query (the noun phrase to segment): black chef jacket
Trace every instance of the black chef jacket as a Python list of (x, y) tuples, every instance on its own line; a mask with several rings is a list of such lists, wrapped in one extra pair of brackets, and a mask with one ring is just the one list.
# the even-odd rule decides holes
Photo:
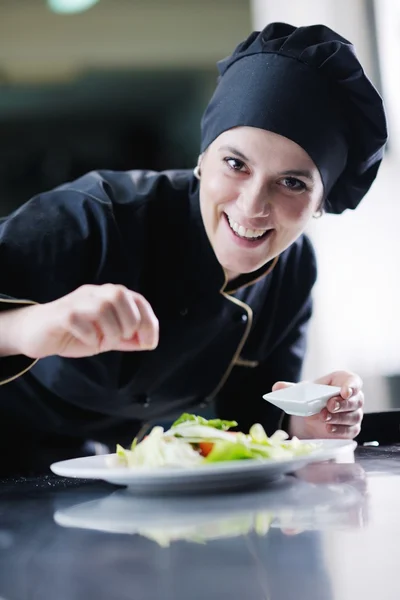
[(102, 171), (90, 173), (75, 181), (35, 197), (0, 223), (0, 309), (5, 310), (30, 302), (47, 303), (64, 296), (83, 284), (117, 283), (142, 294), (150, 303), (160, 323), (160, 340), (157, 349), (149, 352), (111, 352), (80, 359), (51, 356), (35, 362), (24, 356), (0, 358), (0, 451), (12, 444), (10, 451), (19, 468), (30, 468), (76, 451), (87, 438), (109, 444), (129, 442), (144, 422), (152, 422), (184, 410), (193, 410), (212, 402), (219, 417), (237, 420), (243, 430), (257, 420), (271, 433), (280, 425), (281, 412), (261, 398), (277, 380), (298, 381), (305, 350), (305, 331), (312, 312), (310, 293), (316, 278), (315, 256), (309, 240), (303, 235), (276, 259), (255, 273), (241, 277), (228, 285), (207, 237), (200, 214), (198, 182), (190, 171), (151, 172), (147, 171), (117, 172)]

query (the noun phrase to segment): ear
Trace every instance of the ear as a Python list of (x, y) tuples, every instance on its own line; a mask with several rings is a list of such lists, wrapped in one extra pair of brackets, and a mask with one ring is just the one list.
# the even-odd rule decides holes
[(313, 215), (314, 218), (320, 218), (324, 215), (325, 211), (325, 199), (323, 196), (317, 207)]

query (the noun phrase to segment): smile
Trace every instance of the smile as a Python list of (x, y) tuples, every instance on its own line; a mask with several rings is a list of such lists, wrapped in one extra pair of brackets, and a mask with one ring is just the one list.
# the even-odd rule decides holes
[(226, 218), (228, 223), (232, 231), (240, 238), (250, 241), (257, 241), (266, 236), (270, 230), (266, 229), (252, 229), (246, 228), (238, 223), (232, 219), (225, 213)]

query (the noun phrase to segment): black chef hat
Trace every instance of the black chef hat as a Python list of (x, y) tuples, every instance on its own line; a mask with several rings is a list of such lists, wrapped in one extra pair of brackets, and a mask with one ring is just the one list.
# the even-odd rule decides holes
[(286, 23), (272, 23), (261, 32), (254, 32), (227, 58), (217, 63), (220, 75), (216, 90), (202, 118), (202, 153), (222, 132), (237, 126), (251, 126), (268, 130), (284, 136), (299, 144), (310, 156), (319, 170), (324, 186), (326, 211), (340, 213), (347, 208), (356, 208), (375, 178), (382, 159), (387, 133), (386, 119), (381, 97), (363, 71), (351, 43), (327, 27), (318, 25), (297, 28)]

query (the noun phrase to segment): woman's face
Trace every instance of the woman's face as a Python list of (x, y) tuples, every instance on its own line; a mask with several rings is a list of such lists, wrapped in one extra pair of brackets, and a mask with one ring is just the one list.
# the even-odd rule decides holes
[(224, 132), (212, 143), (201, 157), (200, 162), (201, 175), (200, 198), (201, 211), (206, 231), (215, 253), (228, 278), (232, 279), (240, 274), (253, 272), (281, 253), (303, 232), (310, 218), (320, 205), (323, 195), (323, 185), (317, 168), (306, 152), (294, 142), (277, 134), (253, 127), (239, 127)]

